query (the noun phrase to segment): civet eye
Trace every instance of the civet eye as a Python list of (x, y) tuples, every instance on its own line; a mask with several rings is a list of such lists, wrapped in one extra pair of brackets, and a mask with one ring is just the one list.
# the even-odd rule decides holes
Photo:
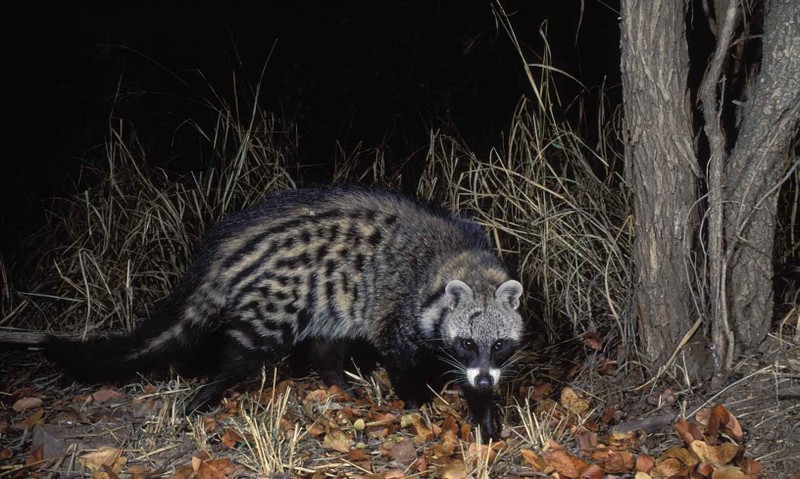
[(493, 345), (493, 349), (496, 351), (498, 351), (503, 347), (504, 343), (504, 341), (502, 340), (497, 340)]
[(474, 348), (475, 344), (473, 340), (469, 339), (464, 339), (462, 342), (463, 347), (466, 349), (471, 350)]

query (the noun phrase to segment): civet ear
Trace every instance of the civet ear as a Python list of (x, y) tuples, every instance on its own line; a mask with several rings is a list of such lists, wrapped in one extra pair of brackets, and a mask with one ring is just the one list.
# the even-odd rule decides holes
[(448, 300), (449, 308), (454, 309), (460, 304), (473, 298), (473, 293), (471, 288), (465, 283), (459, 280), (452, 280), (446, 286), (445, 290)]
[(497, 288), (495, 295), (496, 300), (502, 304), (510, 306), (512, 309), (516, 310), (519, 306), (521, 297), (523, 290), (521, 283), (515, 280), (508, 280)]

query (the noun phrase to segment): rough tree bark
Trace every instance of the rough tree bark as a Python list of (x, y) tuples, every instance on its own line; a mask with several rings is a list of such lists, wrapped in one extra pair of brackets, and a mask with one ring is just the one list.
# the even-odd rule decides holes
[(777, 185), (786, 170), (787, 149), (797, 128), (800, 111), (800, 3), (796, 0), (774, 0), (765, 2), (762, 64), (752, 90), (744, 100), (742, 122), (725, 171), (727, 187), (725, 191), (725, 236), (730, 320), (737, 348), (748, 349), (758, 347), (768, 333), (773, 313), (773, 251), (777, 209)]
[[(773, 315), (773, 253), (778, 189), (788, 170), (800, 166), (797, 157), (786, 164), (788, 149), (797, 136), (800, 113), (800, 3), (795, 0), (766, 0), (756, 4), (733, 0), (711, 1), (714, 19), (711, 27), (718, 41), (697, 92), (704, 120), (694, 125), (689, 109), (688, 58), (686, 36), (686, 3), (622, 0), (622, 68), (628, 176), (633, 195), (635, 220), (634, 260), (637, 272), (636, 295), (642, 353), (655, 366), (664, 367), (678, 350), (688, 353), (688, 372), (693, 379), (703, 379), (709, 357), (701, 340), (694, 349), (683, 341), (696, 331), (714, 353), (717, 385), (724, 381), (736, 353), (759, 345), (767, 335)], [(732, 91), (726, 74), (745, 75), (749, 69), (730, 69), (735, 43), (759, 41), (753, 37), (734, 38), (751, 12), (742, 9), (763, 7), (762, 59), (755, 82), (738, 82), (752, 86), (741, 92)], [(708, 141), (709, 157), (702, 158), (693, 148), (694, 134), (701, 132)], [(735, 112), (741, 123), (726, 130), (720, 119), (725, 112)], [(702, 230), (692, 211), (706, 211), (708, 228)], [(691, 237), (706, 242), (708, 247), (693, 249)], [(705, 261), (689, 262), (689, 255), (708, 255)], [(689, 264), (708, 266), (708, 271), (690, 271)], [(697, 167), (707, 162), (707, 177)]]
[(624, 104), (627, 177), (632, 190), (635, 221), (633, 253), (636, 272), (635, 296), (640, 330), (640, 352), (655, 366), (665, 364), (683, 337), (691, 328), (697, 314), (686, 272), (687, 244), (697, 223), (693, 206), (696, 199), (697, 179), (700, 173), (693, 150), (688, 86), (689, 58), (685, 32), (684, 3), (674, 1), (623, 0), (621, 24), (622, 74)]

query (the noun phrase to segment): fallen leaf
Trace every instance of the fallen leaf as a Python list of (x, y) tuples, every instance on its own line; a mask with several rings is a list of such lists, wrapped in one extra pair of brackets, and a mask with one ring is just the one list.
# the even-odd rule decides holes
[(109, 467), (115, 473), (119, 473), (127, 460), (122, 454), (122, 450), (109, 447), (102, 447), (94, 451), (83, 455), (78, 458), (79, 463), (91, 471), (102, 471), (105, 467)]
[(329, 395), (328, 391), (324, 389), (318, 389), (309, 392), (304, 399), (309, 402), (317, 403), (326, 401), (328, 399)]
[(347, 460), (352, 461), (362, 461), (368, 459), (367, 453), (365, 449), (361, 449), (351, 448), (347, 454)]
[(607, 458), (602, 461), (602, 465), (606, 472), (613, 474), (619, 474), (627, 472), (631, 472), (634, 468), (634, 458), (632, 453), (628, 451), (618, 451), (610, 450)]
[[(739, 465), (743, 471), (753, 477), (758, 477), (762, 474), (763, 470), (761, 463), (759, 461), (745, 457), (739, 462)], [(797, 472), (800, 474), (800, 471)]]
[(740, 468), (735, 466), (729, 466), (719, 469), (715, 470), (711, 476), (711, 479), (751, 479), (751, 477), (743, 472), (742, 472)]
[(464, 479), (467, 477), (467, 473), (465, 465), (461, 460), (454, 460), (446, 465), (441, 469), (440, 474), (441, 479)]
[(669, 457), (657, 463), (657, 465), (648, 473), (654, 478), (671, 478), (675, 476), (683, 478), (687, 476), (691, 471), (692, 467), (689, 466), (682, 462), (678, 459), (673, 457)]
[(560, 402), (563, 407), (574, 414), (580, 415), (589, 410), (590, 406), (588, 402), (580, 397), (572, 388), (566, 387), (562, 390), (561, 395)]
[(703, 440), (704, 436), (697, 426), (681, 418), (674, 426), (676, 430), (681, 438), (687, 445), (691, 444), (695, 440)]
[(383, 479), (401, 479), (407, 477), (403, 470), (397, 469), (392, 469), (384, 472), (379, 476)]
[(562, 449), (557, 449), (544, 454), (545, 459), (550, 466), (560, 474), (569, 478), (579, 478), (584, 470), (590, 465), (582, 460), (570, 454)]
[(43, 402), (41, 398), (35, 397), (24, 397), (14, 402), (12, 407), (16, 412), (20, 412), (28, 409), (42, 406)]
[(655, 465), (655, 462), (653, 458), (647, 454), (642, 454), (636, 459), (635, 470), (637, 471), (649, 473)]
[(600, 466), (596, 464), (592, 464), (580, 475), (581, 479), (601, 479), (606, 475), (606, 471)]
[(40, 445), (33, 450), (26, 458), (25, 462), (26, 466), (30, 467), (35, 466), (37, 467), (43, 463), (43, 445)]
[(417, 460), (417, 456), (416, 449), (412, 440), (408, 439), (404, 439), (391, 447), (390, 452), (392, 458), (397, 461), (405, 465), (409, 465)]
[(229, 449), (233, 449), (237, 443), (245, 441), (239, 433), (232, 429), (226, 427), (225, 432), (221, 438), (221, 442)]
[(30, 430), (35, 426), (43, 423), (44, 409), (39, 409), (19, 423), (12, 424), (10, 427), (13, 429), (22, 430)]
[(584, 346), (595, 351), (598, 351), (602, 349), (602, 340), (600, 336), (597, 332), (592, 331), (588, 331), (581, 336)]
[(153, 471), (145, 466), (140, 464), (136, 464), (127, 468), (125, 472), (131, 476), (131, 479), (144, 479), (152, 473)]
[(533, 469), (537, 472), (544, 472), (547, 467), (547, 463), (536, 453), (529, 449), (522, 449), (520, 452), (522, 456), (524, 461)]
[(649, 474), (644, 472), (638, 471), (636, 474), (634, 479), (654, 479)]
[(124, 396), (123, 394), (119, 392), (112, 389), (102, 389), (92, 394), (92, 397), (95, 402), (99, 404), (110, 400), (120, 398)]
[(708, 436), (708, 442), (711, 444), (715, 444), (720, 426), (727, 424), (728, 420), (729, 414), (723, 405), (719, 404), (710, 409), (706, 432)]
[(724, 443), (717, 446), (710, 445), (703, 441), (693, 441), (690, 446), (692, 450), (702, 462), (710, 464), (718, 468), (729, 464), (737, 454), (740, 446), (730, 443)]
[(333, 450), (343, 453), (348, 453), (351, 447), (351, 440), (340, 430), (336, 429), (327, 433), (323, 441), (323, 448)]
[(672, 447), (663, 453), (656, 461), (659, 464), (668, 459), (674, 459), (687, 466), (692, 467), (696, 466), (700, 461), (696, 454), (686, 448), (678, 447)]
[(529, 388), (527, 393), (529, 398), (534, 400), (538, 402), (543, 400), (551, 393), (553, 389), (553, 385), (548, 382), (543, 382), (536, 384), (533, 388)]

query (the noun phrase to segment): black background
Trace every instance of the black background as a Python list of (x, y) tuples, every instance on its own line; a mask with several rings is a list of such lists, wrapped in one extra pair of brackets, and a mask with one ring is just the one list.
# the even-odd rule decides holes
[[(221, 2), (203, 5), (190, 2), (110, 2), (27, 5), (7, 16), (6, 96), (7, 143), (0, 178), (4, 198), (0, 226), (0, 250), (6, 263), (12, 262), (23, 239), (42, 224), (48, 198), (72, 193), (82, 158), (101, 148), (108, 134), (109, 117), (125, 119), (147, 145), (150, 160), (177, 172), (202, 167), (195, 144), (178, 126), (183, 120), (211, 114), (194, 99), (212, 96), (212, 90), (224, 98), (232, 98), (234, 71), (237, 83), (261, 84), (260, 107), (296, 123), (303, 162), (310, 164), (307, 181), (324, 181), (339, 141), (346, 150), (361, 142), (367, 147), (383, 145), (397, 162), (426, 145), (430, 128), (451, 128), (479, 153), (498, 143), (521, 96), (532, 95), (517, 52), (492, 13), (491, 2), (464, 0), (408, 1), (383, 0), (367, 2)], [(559, 79), (559, 92), (566, 101), (582, 93), (591, 105), (598, 86), (604, 83), (613, 101), (619, 97), (619, 56), (618, 1), (503, 1), (530, 61), (545, 47), (540, 32), (545, 26), (554, 66), (569, 72), (591, 89), (584, 91), (568, 79)]]

